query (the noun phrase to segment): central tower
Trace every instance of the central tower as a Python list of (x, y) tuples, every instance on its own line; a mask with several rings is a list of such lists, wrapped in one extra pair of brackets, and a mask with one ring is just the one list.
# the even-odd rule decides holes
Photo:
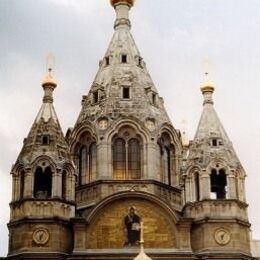
[[(127, 235), (127, 226), (125, 217), (129, 212), (136, 213), (150, 227), (144, 232), (147, 246), (153, 248), (190, 248), (189, 242), (185, 242), (185, 234), (179, 239), (177, 229), (183, 229), (185, 220), (179, 223), (182, 202), (180, 184), (180, 162), (182, 158), (182, 148), (180, 132), (174, 128), (167, 114), (160, 96), (147, 70), (145, 62), (138, 49), (131, 33), (131, 23), (129, 19), (129, 12), (135, 1), (125, 0), (110, 0), (111, 4), (116, 11), (116, 19), (114, 25), (114, 34), (107, 50), (99, 65), (99, 69), (87, 95), (83, 96), (81, 112), (73, 129), (69, 130), (67, 137), (78, 173), (76, 189), (77, 217), (74, 227), (77, 241), (75, 251), (83, 252), (86, 248), (94, 250), (109, 248), (121, 248), (134, 242)], [(88, 231), (84, 232), (88, 224)], [(163, 239), (158, 239), (159, 235)]]

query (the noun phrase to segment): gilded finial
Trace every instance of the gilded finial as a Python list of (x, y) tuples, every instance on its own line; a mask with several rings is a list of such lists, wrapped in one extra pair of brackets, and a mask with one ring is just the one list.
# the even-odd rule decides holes
[(135, 0), (110, 0), (111, 5), (114, 7), (118, 4), (120, 3), (124, 4), (128, 4), (131, 8), (134, 4), (135, 2)]
[(46, 68), (47, 66), (47, 74), (42, 83), (43, 86), (48, 85), (50, 85), (54, 87), (54, 89), (57, 85), (57, 84), (53, 77), (53, 74), (55, 66), (55, 56), (51, 53), (49, 53), (47, 57)]
[(214, 92), (215, 88), (213, 83), (210, 81), (209, 76), (209, 72), (210, 62), (208, 57), (206, 57), (203, 62), (204, 68), (204, 81), (201, 87), (201, 89), (202, 93), (209, 92)]

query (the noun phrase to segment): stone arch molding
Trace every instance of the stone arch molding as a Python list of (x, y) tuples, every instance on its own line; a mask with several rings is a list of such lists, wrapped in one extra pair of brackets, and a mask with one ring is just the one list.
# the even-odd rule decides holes
[(174, 210), (165, 203), (161, 201), (153, 195), (143, 192), (129, 191), (127, 192), (121, 192), (104, 199), (94, 208), (86, 218), (88, 224), (86, 234), (86, 243), (85, 247), (88, 249), (123, 248), (127, 240), (127, 233), (124, 220), (128, 213), (130, 207), (135, 207), (137, 213), (144, 223), (145, 228), (144, 233), (147, 248), (178, 248), (179, 234), (177, 225), (179, 221), (179, 218)]

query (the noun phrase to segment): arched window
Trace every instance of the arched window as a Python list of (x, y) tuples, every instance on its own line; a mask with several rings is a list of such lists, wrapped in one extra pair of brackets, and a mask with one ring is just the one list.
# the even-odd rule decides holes
[(88, 161), (90, 161), (89, 174), (89, 182), (90, 182), (95, 179), (97, 172), (97, 147), (96, 143), (92, 143), (90, 146), (89, 153), (90, 160)]
[(174, 148), (171, 144), (170, 137), (169, 138), (168, 134), (163, 134), (161, 138), (159, 138), (158, 143), (158, 144), (160, 151), (160, 156), (161, 166), (160, 171), (161, 179), (160, 177), (161, 182), (166, 183), (164, 184), (172, 185), (172, 175), (174, 170), (172, 157), (174, 154)]
[(116, 138), (113, 144), (113, 175), (114, 179), (125, 179), (126, 177), (126, 145), (125, 140), (121, 138)]
[(65, 201), (66, 200), (67, 190), (67, 175), (66, 171), (63, 171), (62, 176), (62, 197)]
[(20, 199), (23, 199), (24, 197), (24, 187), (25, 173), (24, 171), (21, 171), (20, 176)]
[(128, 143), (128, 173), (129, 179), (140, 179), (141, 177), (141, 161), (140, 144), (139, 140), (132, 138)]
[(50, 198), (52, 195), (52, 173), (50, 167), (48, 167), (43, 171), (44, 170), (40, 167), (39, 166), (36, 170), (35, 174), (34, 183), (34, 197), (39, 199), (43, 199)]
[(199, 201), (200, 199), (200, 179), (199, 174), (197, 171), (194, 175), (195, 191), (195, 197), (196, 201)]
[(85, 146), (81, 147), (79, 155), (79, 185), (86, 184), (86, 179), (88, 167), (88, 163), (87, 148), (88, 147)]
[(214, 195), (214, 198), (217, 199), (224, 199), (226, 198), (226, 194), (227, 178), (226, 174), (224, 169), (219, 169), (221, 170), (216, 169), (212, 169), (210, 178), (211, 184), (211, 191)]

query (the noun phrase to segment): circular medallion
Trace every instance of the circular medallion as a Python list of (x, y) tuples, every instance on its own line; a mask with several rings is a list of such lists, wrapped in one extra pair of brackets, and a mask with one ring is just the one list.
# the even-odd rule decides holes
[(107, 129), (108, 125), (108, 120), (106, 119), (101, 119), (98, 123), (99, 129), (103, 130)]
[(33, 234), (33, 240), (36, 244), (41, 245), (43, 245), (47, 243), (49, 239), (49, 233), (47, 229), (41, 228), (36, 230), (35, 230)]
[(149, 119), (147, 120), (146, 120), (145, 124), (147, 128), (151, 131), (153, 131), (155, 128), (155, 124), (153, 120)]
[(219, 245), (225, 245), (229, 243), (231, 238), (231, 235), (229, 231), (225, 229), (221, 228), (215, 231), (215, 236), (214, 234), (215, 240)]

